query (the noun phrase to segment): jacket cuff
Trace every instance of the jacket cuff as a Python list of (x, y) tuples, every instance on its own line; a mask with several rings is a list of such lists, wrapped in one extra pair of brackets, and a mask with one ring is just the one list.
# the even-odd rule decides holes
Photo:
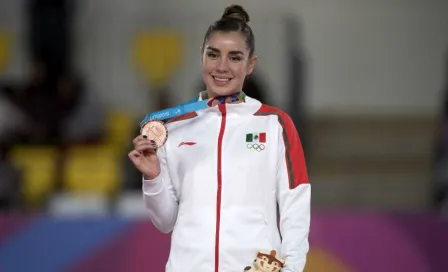
[(142, 183), (143, 193), (146, 195), (156, 195), (160, 193), (163, 189), (163, 181), (161, 176), (159, 174), (159, 176), (153, 179), (149, 180), (142, 177)]

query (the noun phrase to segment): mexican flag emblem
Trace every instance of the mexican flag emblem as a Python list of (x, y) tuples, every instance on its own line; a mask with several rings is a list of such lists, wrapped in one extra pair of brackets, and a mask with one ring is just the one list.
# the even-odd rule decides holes
[(252, 133), (246, 134), (246, 142), (249, 143), (266, 143), (266, 134), (265, 132), (262, 132), (258, 133)]

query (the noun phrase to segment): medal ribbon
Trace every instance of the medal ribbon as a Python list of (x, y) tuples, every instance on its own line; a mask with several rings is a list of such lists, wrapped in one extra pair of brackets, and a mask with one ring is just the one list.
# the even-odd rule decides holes
[(161, 121), (169, 119), (193, 112), (212, 107), (214, 107), (220, 104), (229, 103), (233, 103), (239, 101), (244, 101), (245, 96), (243, 92), (239, 92), (228, 96), (223, 96), (210, 98), (205, 100), (198, 101), (198, 98), (194, 98), (187, 102), (167, 109), (165, 109), (148, 114), (140, 124), (142, 126), (148, 122), (156, 120)]

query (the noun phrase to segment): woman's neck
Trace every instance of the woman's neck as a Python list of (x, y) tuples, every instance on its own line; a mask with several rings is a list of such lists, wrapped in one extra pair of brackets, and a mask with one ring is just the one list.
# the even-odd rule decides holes
[(234, 95), (237, 94), (238, 94), (242, 91), (238, 91), (230, 93), (226, 95), (218, 95), (207, 90), (207, 91), (203, 93), (207, 96), (202, 98), (205, 99), (207, 99), (219, 97), (225, 97)]

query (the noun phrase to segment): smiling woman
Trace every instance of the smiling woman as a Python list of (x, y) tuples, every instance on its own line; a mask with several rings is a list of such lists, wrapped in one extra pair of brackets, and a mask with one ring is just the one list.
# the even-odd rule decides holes
[(202, 69), (203, 79), (206, 85), (209, 96), (220, 96), (227, 95), (241, 91), (246, 76), (252, 74), (258, 58), (254, 55), (255, 46), (254, 35), (248, 24), (249, 20), (249, 16), (246, 11), (239, 6), (230, 6), (224, 12), (221, 19), (210, 26), (205, 36), (202, 48)]
[[(134, 139), (134, 149), (129, 154), (129, 158), (142, 175), (142, 188), (144, 201), (151, 221), (158, 230), (165, 233), (172, 232), (170, 254), (165, 270), (172, 272), (195, 271), (242, 271), (251, 264), (259, 252), (275, 252), (284, 263), (260, 262), (255, 267), (262, 271), (300, 272), (304, 269), (309, 248), (308, 241), (310, 222), (310, 208), (311, 186), (309, 182), (303, 151), (299, 135), (290, 117), (284, 112), (247, 95), (243, 89), (245, 80), (254, 70), (256, 63), (254, 35), (249, 25), (249, 14), (240, 6), (234, 5), (227, 8), (220, 19), (213, 23), (206, 32), (201, 52), (202, 75), (206, 90), (187, 103), (165, 110), (170, 113), (183, 112), (165, 122), (167, 140), (164, 145), (156, 145), (141, 134)], [(141, 124), (144, 129), (160, 112), (148, 115)]]

